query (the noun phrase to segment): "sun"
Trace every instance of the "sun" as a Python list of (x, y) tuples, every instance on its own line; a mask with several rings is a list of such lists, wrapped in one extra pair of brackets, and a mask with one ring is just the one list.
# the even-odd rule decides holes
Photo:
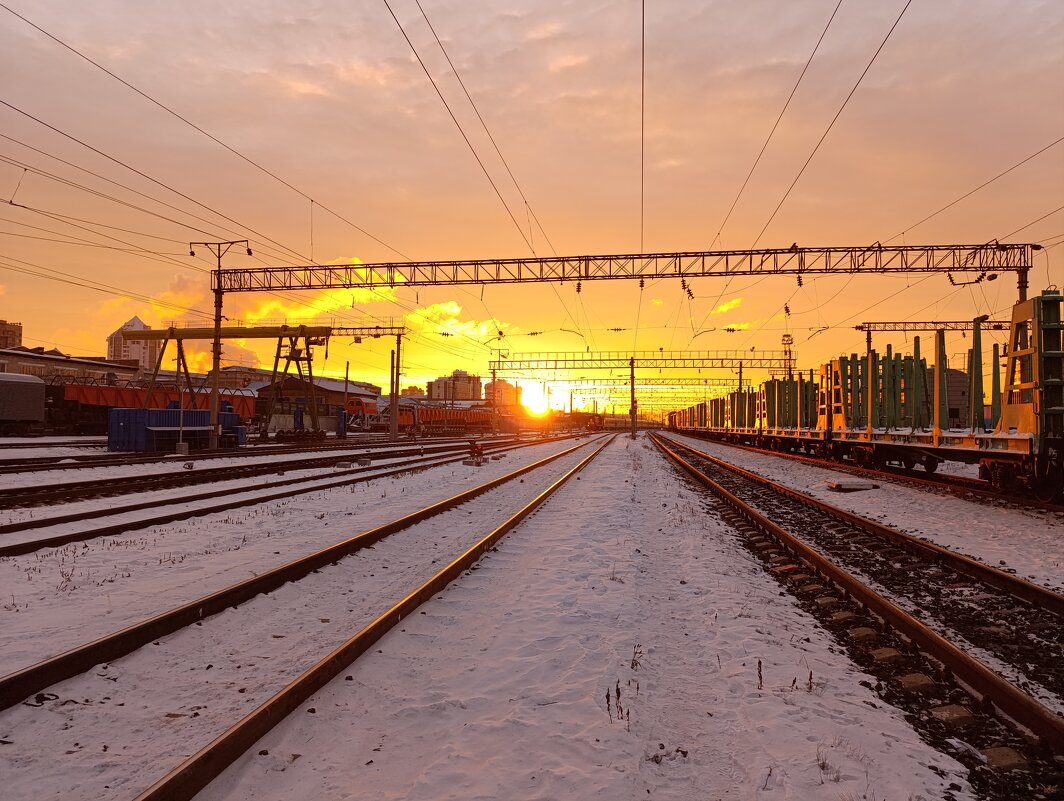
[(537, 382), (524, 382), (519, 382), (521, 389), (521, 403), (532, 415), (542, 415), (546, 413), (548, 406), (548, 400), (541, 383)]

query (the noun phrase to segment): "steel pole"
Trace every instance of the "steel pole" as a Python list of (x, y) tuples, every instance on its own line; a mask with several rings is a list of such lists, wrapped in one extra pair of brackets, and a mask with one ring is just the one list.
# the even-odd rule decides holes
[[(222, 311), (223, 305), (223, 293), (219, 285), (215, 287), (214, 294), (214, 334), (212, 348), (212, 383), (210, 405), (210, 419), (209, 448), (216, 450), (219, 446), (220, 432), (219, 428), (220, 394), (221, 334)], [(218, 269), (221, 270), (221, 256), (218, 254)]]
[(630, 358), (630, 403), (631, 431), (630, 435), (632, 439), (636, 438), (638, 428), (637, 415), (637, 402), (635, 392), (635, 358)]

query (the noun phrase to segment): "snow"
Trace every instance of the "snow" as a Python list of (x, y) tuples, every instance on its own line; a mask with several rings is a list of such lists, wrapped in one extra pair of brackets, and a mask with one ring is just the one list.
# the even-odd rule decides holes
[[(191, 463), (212, 469), (253, 465), (276, 465), (282, 469), (287, 462), (316, 458), (355, 458), (359, 456), (368, 455), (375, 458), (380, 449), (354, 446), (350, 448), (341, 448), (318, 451), (295, 450), (289, 453), (256, 455), (253, 451), (245, 451), (243, 456), (220, 457), (198, 460), (195, 454), (188, 456), (171, 455), (156, 462), (106, 467), (79, 466), (72, 461), (69, 470), (55, 469), (23, 473), (0, 474), (0, 488), (16, 488), (46, 486), (72, 481), (110, 479), (143, 478), (156, 475), (165, 475), (185, 471), (184, 464)], [(423, 447), (429, 447), (435, 443), (427, 441), (413, 444), (402, 444), (390, 449), (415, 454)], [(59, 455), (54, 448), (42, 455)]]
[[(964, 768), (925, 745), (894, 710), (857, 682), (868, 678), (852, 666), (811, 618), (789, 603), (722, 525), (647, 445), (619, 439), (531, 519), (505, 538), (478, 571), (463, 577), (383, 640), (344, 674), (267, 735), (198, 797), (202, 801), (309, 798), (504, 799), (836, 799), (875, 792), (877, 798), (939, 797), (951, 781), (965, 787)], [(625, 723), (608, 717), (604, 695), (620, 683)], [(764, 665), (765, 689), (757, 690), (756, 660)], [(806, 692), (802, 681), (813, 670), (814, 692)]]
[[(200, 795), (200, 799), (387, 798), (434, 799), (808, 799), (940, 797), (951, 782), (958, 801), (970, 799), (963, 767), (924, 744), (899, 712), (858, 682), (873, 680), (851, 664), (828, 633), (790, 601), (688, 484), (645, 442), (618, 438), (580, 474), (466, 573), (260, 741)], [(41, 707), (21, 705), (0, 714), (0, 770), (7, 794), (17, 799), (129, 799), (203, 745), (481, 536), (583, 456), (585, 448), (542, 471), (380, 543), (376, 547), (55, 687)], [(347, 535), (463, 488), (463, 478), (481, 484), (501, 462), (477, 470), (440, 468), (430, 481), (382, 480), (358, 492), (332, 491), (194, 526), (173, 525), (152, 534), (175, 548), (178, 564), (151, 565), (166, 545), (146, 543), (109, 555), (131, 577), (114, 582), (119, 592), (105, 631), (192, 591), (198, 595), (266, 565), (268, 548), (285, 549), (284, 561), (336, 536), (337, 523)], [(86, 584), (46, 609), (4, 614), (3, 652), (48, 623), (65, 625), (79, 641), (88, 639), (108, 591)], [(624, 723), (607, 714), (605, 693), (620, 684)], [(224, 548), (246, 533), (252, 540), (235, 551)], [(757, 661), (763, 666), (764, 688), (758, 690)]]
[(707, 454), (752, 471), (834, 505), (932, 542), (999, 568), (1014, 570), (1018, 575), (1058, 591), (1064, 591), (1064, 515), (1047, 511), (1002, 506), (891, 482), (881, 482), (878, 490), (855, 493), (839, 493), (828, 490), (828, 484), (839, 480), (838, 471), (771, 454), (757, 453), (682, 435), (669, 436)]
[[(157, 778), (161, 768), (207, 743), (235, 719), (263, 701), (377, 615), (384, 599), (401, 599), (452, 558), (484, 536), (502, 516), (512, 514), (588, 453), (586, 441), (582, 449), (557, 460), (543, 469), (388, 538), (337, 563), (148, 646), (126, 657), (49, 688), (57, 697), (40, 706), (22, 704), (0, 715), (0, 739), (11, 741), (0, 750), (6, 790), (18, 798), (33, 798), (42, 785), (61, 792), (62, 799), (130, 798)], [(41, 750), (46, 741), (54, 750)]]
[[(577, 444), (568, 440), (522, 448), (482, 467), (445, 466), (402, 477), (385, 478), (136, 531), (120, 537), (106, 537), (0, 560), (0, 676), (20, 669), (80, 643), (111, 632), (317, 550), (478, 485)], [(57, 533), (76, 524), (6, 535), (5, 543)], [(95, 506), (113, 504), (114, 498), (94, 501)], [(89, 521), (82, 528), (106, 521)]]

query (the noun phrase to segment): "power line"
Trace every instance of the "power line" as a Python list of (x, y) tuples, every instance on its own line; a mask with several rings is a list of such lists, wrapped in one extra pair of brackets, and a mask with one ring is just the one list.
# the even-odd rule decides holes
[(1022, 231), (1051, 216), (1064, 210), (1064, 205), (1063, 205), (1053, 210), (1009, 233), (999, 238), (1007, 239)]
[(250, 227), (242, 225), (232, 218), (191, 197), (177, 189), (151, 176), (123, 161), (107, 153), (23, 110), (4, 100), (0, 99), (0, 104), (71, 141), (75, 142), (85, 148), (159, 186), (237, 226), (301, 258), (306, 257)]
[(388, 0), (383, 0), (385, 5), (411, 50), (434, 89), (471, 152), (496, 194), (519, 233), (521, 237), (535, 256), (535, 250), (498, 188), (480, 157), (438, 86), (411, 40), (395, 14)]
[(749, 182), (800, 85), (808, 69), (844, 0), (840, 0), (836, 6), (808, 58), (789, 95), (751, 167), (716, 234), (710, 248), (716, 243), (730, 218)]
[(876, 60), (912, 2), (912, 0), (907, 0), (894, 23), (891, 27), (838, 110), (799, 171), (756, 238), (751, 248), (755, 247), (773, 220), (821, 146)]
[(978, 191), (993, 183), (1044, 152), (1064, 141), (1064, 135), (1044, 147), (1001, 172), (932, 213), (886, 240), (884, 242), (890, 242), (942, 213)]
[(0, 7), (24, 22), (72, 53), (116, 80), (143, 98), (187, 125), (247, 163), (279, 182), (288, 188), (369, 238), (405, 259), (410, 260), (406, 255), (337, 212), (313, 198), (273, 172), (220, 139), (124, 79), (88, 56), (0, 2)]
[(446, 59), (488, 137), (525, 205), (554, 254), (558, 254), (526, 197), (521, 187), (486, 123), (477, 105), (471, 96), (460, 74), (450, 58), (449, 54), (424, 10), (419, 0), (414, 0)]
[[(133, 300), (145, 301), (174, 310), (202, 316), (207, 319), (211, 318), (211, 313), (196, 309), (182, 306), (154, 297), (131, 292), (100, 282), (91, 281), (72, 274), (46, 267), (9, 256), (0, 256), (0, 268), (47, 279), (70, 285), (93, 290)], [(39, 270), (50, 271), (53, 275), (46, 272), (36, 272), (11, 265), (8, 261), (16, 262)]]

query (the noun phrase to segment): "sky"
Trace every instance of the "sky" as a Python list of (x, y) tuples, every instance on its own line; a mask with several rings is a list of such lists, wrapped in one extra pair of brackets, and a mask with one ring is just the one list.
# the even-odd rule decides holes
[[(646, 2), (644, 47), (639, 2), (390, 0), (377, 2), (168, 2), (2, 0), (0, 25), (0, 318), (24, 324), (24, 344), (101, 355), (107, 335), (135, 314), (153, 326), (207, 319), (211, 309), (209, 253), (188, 242), (249, 238), (254, 255), (230, 251), (225, 266), (616, 253), (808, 245), (1042, 242), (1030, 279), (1033, 293), (1064, 281), (1064, 143), (1057, 144), (925, 222), (918, 222), (1064, 136), (1064, 4), (1053, 0), (730, 0)], [(775, 349), (790, 332), (802, 368), (864, 347), (855, 324), (868, 320), (1007, 318), (1017, 290), (1013, 278), (956, 287), (943, 275), (833, 277), (692, 280), (691, 299), (676, 280), (566, 284), (229, 295), (224, 312), (231, 321), (356, 324), (406, 321), (404, 387), (459, 369), (485, 375), (492, 352)], [(335, 340), (315, 358), (317, 371), (387, 384), (389, 340)], [(271, 343), (226, 342), (224, 363), (272, 366)], [(733, 202), (822, 33), (824, 38), (730, 217)], [(505, 159), (502, 163), (429, 28), (430, 21)], [(763, 235), (759, 234), (855, 84), (856, 89)], [(139, 94), (10, 13), (16, 12), (138, 89)], [(677, 390), (648, 391), (644, 404), (682, 405)], [(461, 132), (406, 42), (404, 30), (462, 126)], [(968, 342), (958, 334), (948, 340), (950, 358), (961, 359)], [(663, 372), (661, 376), (728, 378), (727, 372)], [(463, 130), (499, 191), (497, 195), (463, 137)], [(546, 376), (523, 376), (531, 396)], [(906, 351), (912, 342), (896, 333), (892, 343)], [(205, 342), (193, 366), (209, 364)]]

